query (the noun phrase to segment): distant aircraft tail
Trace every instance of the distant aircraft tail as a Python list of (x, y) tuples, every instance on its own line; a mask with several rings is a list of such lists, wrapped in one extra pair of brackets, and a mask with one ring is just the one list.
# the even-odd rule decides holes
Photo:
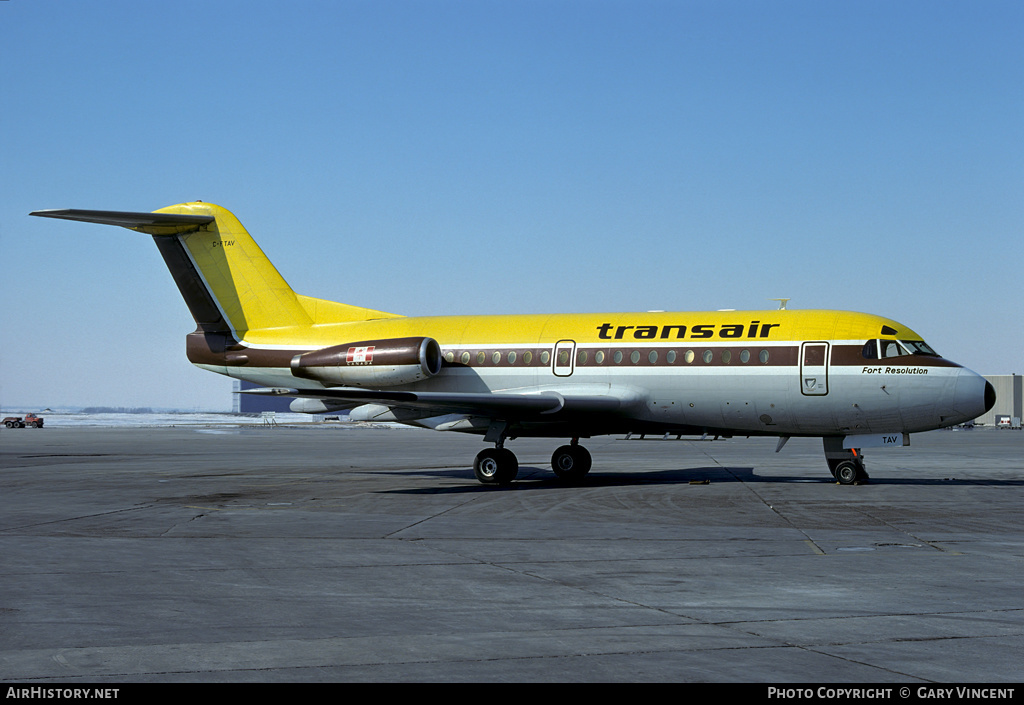
[(35, 211), (31, 215), (116, 225), (152, 235), (201, 332), (228, 334), (241, 341), (249, 330), (300, 328), (323, 322), (340, 322), (396, 317), (392, 314), (299, 295), (294, 292), (234, 215), (223, 207), (201, 202), (192, 202), (167, 207), (148, 213), (68, 209)]

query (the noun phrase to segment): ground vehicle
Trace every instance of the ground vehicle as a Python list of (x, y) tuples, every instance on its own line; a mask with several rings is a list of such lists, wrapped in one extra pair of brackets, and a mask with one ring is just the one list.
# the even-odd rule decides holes
[(34, 414), (30, 413), (24, 417), (5, 417), (1, 422), (8, 428), (23, 428), (27, 426), (34, 428), (41, 428), (44, 424), (44, 419)]
[(1021, 429), (1021, 422), (1020, 417), (1012, 417), (1008, 415), (996, 415), (996, 428), (1004, 429)]

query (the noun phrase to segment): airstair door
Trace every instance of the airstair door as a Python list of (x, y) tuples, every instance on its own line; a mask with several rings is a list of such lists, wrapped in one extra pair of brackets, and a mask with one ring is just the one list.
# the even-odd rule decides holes
[(809, 396), (823, 396), (828, 394), (828, 374), (829, 342), (806, 342), (801, 345), (800, 368), (800, 381), (802, 394)]

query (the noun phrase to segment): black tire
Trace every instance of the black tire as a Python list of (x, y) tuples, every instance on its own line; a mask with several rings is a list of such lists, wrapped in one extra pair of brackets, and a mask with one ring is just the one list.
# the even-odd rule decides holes
[(556, 449), (553, 454), (551, 460), (552, 469), (556, 476), (563, 480), (578, 481), (588, 474), (592, 466), (592, 458), (589, 452), (582, 446), (565, 445)]
[(506, 485), (514, 481), (518, 473), (518, 461), (513, 452), (503, 448), (488, 448), (477, 454), (474, 464), (474, 474), (480, 483), (490, 485)]
[(857, 463), (851, 460), (844, 460), (836, 465), (834, 476), (840, 484), (847, 485), (856, 484), (860, 478), (861, 473)]

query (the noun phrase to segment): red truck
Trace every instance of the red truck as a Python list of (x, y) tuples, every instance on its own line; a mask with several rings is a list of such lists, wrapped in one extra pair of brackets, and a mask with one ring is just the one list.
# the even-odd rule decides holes
[(41, 428), (44, 424), (43, 418), (33, 414), (29, 414), (24, 417), (4, 417), (1, 422), (8, 428), (23, 428), (27, 426), (34, 428)]

